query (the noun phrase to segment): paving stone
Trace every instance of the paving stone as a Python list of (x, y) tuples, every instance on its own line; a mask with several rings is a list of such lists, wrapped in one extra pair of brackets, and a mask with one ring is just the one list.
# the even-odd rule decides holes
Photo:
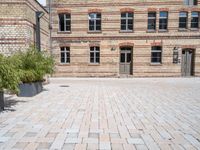
[[(150, 149), (154, 150), (159, 149), (191, 150), (200, 148), (200, 135), (198, 131), (200, 131), (200, 111), (199, 107), (200, 99), (200, 78), (130, 78), (126, 79), (104, 78), (95, 78), (91, 79), (79, 78), (61, 78), (57, 79), (53, 78), (50, 84), (44, 86), (45, 91), (34, 97), (28, 98), (21, 98), (5, 94), (6, 99), (11, 99), (20, 102), (13, 106), (14, 111), (6, 111), (0, 114), (0, 149), (6, 150), (13, 149), (35, 149), (40, 146), (40, 149), (61, 149), (68, 150), (77, 148), (88, 149), (92, 150), (102, 148), (112, 149), (112, 147), (121, 149), (121, 144), (124, 150), (144, 149)], [(63, 88), (59, 86), (65, 84), (70, 86), (67, 88)]]
[(144, 144), (144, 141), (140, 138), (128, 138), (127, 140), (128, 144)]
[(100, 142), (99, 145), (99, 149), (102, 150), (111, 150), (111, 146), (110, 142)]

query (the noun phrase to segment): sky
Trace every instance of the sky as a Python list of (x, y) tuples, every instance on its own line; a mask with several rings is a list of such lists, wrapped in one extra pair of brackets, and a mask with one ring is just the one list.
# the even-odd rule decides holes
[(42, 5), (46, 5), (46, 0), (38, 0), (38, 3), (39, 1)]

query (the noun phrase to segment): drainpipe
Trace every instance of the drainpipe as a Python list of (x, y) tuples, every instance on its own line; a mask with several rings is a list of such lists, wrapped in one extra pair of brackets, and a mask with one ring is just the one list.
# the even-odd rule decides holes
[(52, 10), (51, 6), (52, 0), (46, 0), (48, 1), (48, 5), (47, 3), (49, 11), (49, 26), (50, 34), (49, 43), (50, 51), (51, 55), (53, 55), (52, 44)]
[(40, 30), (40, 19), (44, 14), (45, 13), (41, 11), (37, 11), (36, 14), (36, 49), (37, 47), (38, 51), (41, 51), (41, 45)]

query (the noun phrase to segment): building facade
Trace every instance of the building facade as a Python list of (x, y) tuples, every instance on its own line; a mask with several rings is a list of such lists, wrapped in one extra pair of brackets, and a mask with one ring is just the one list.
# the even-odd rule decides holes
[(91, 77), (95, 77), (128, 76), (138, 77), (159, 76), (200, 76), (200, 31), (199, 27), (200, 5), (200, 1), (194, 0), (122, 0), (84, 0), (51, 0), (52, 38), (52, 51), (56, 60), (56, 71), (55, 76)]
[(37, 21), (36, 16), (36, 12), (42, 12), (42, 15), (39, 22), (40, 24), (40, 33), (41, 41), (40, 45), (42, 50), (48, 51), (49, 49), (50, 34), (49, 29), (49, 13), (35, 0), (1, 0), (0, 3), (0, 53), (2, 53), (6, 55), (9, 55), (19, 50), (23, 50), (27, 49), (30, 45), (35, 45), (39, 44), (36, 39), (39, 39), (37, 38), (36, 29)]

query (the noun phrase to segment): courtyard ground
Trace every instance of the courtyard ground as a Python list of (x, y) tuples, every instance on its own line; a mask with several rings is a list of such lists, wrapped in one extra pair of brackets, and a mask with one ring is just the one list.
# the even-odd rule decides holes
[(6, 150), (13, 149), (24, 149), (28, 150), (37, 149), (48, 149), (57, 150), (61, 149), (68, 150), (74, 149), (85, 150), (107, 149), (118, 150), (155, 150), (159, 149), (168, 150), (172, 149), (176, 150), (183, 149), (187, 150), (200, 149), (200, 78), (127, 78), (120, 79), (110, 78), (65, 78), (55, 79), (51, 79), (51, 84), (45, 85), (43, 93), (31, 98), (23, 98), (6, 95), (6, 110), (0, 113), (0, 149)]

